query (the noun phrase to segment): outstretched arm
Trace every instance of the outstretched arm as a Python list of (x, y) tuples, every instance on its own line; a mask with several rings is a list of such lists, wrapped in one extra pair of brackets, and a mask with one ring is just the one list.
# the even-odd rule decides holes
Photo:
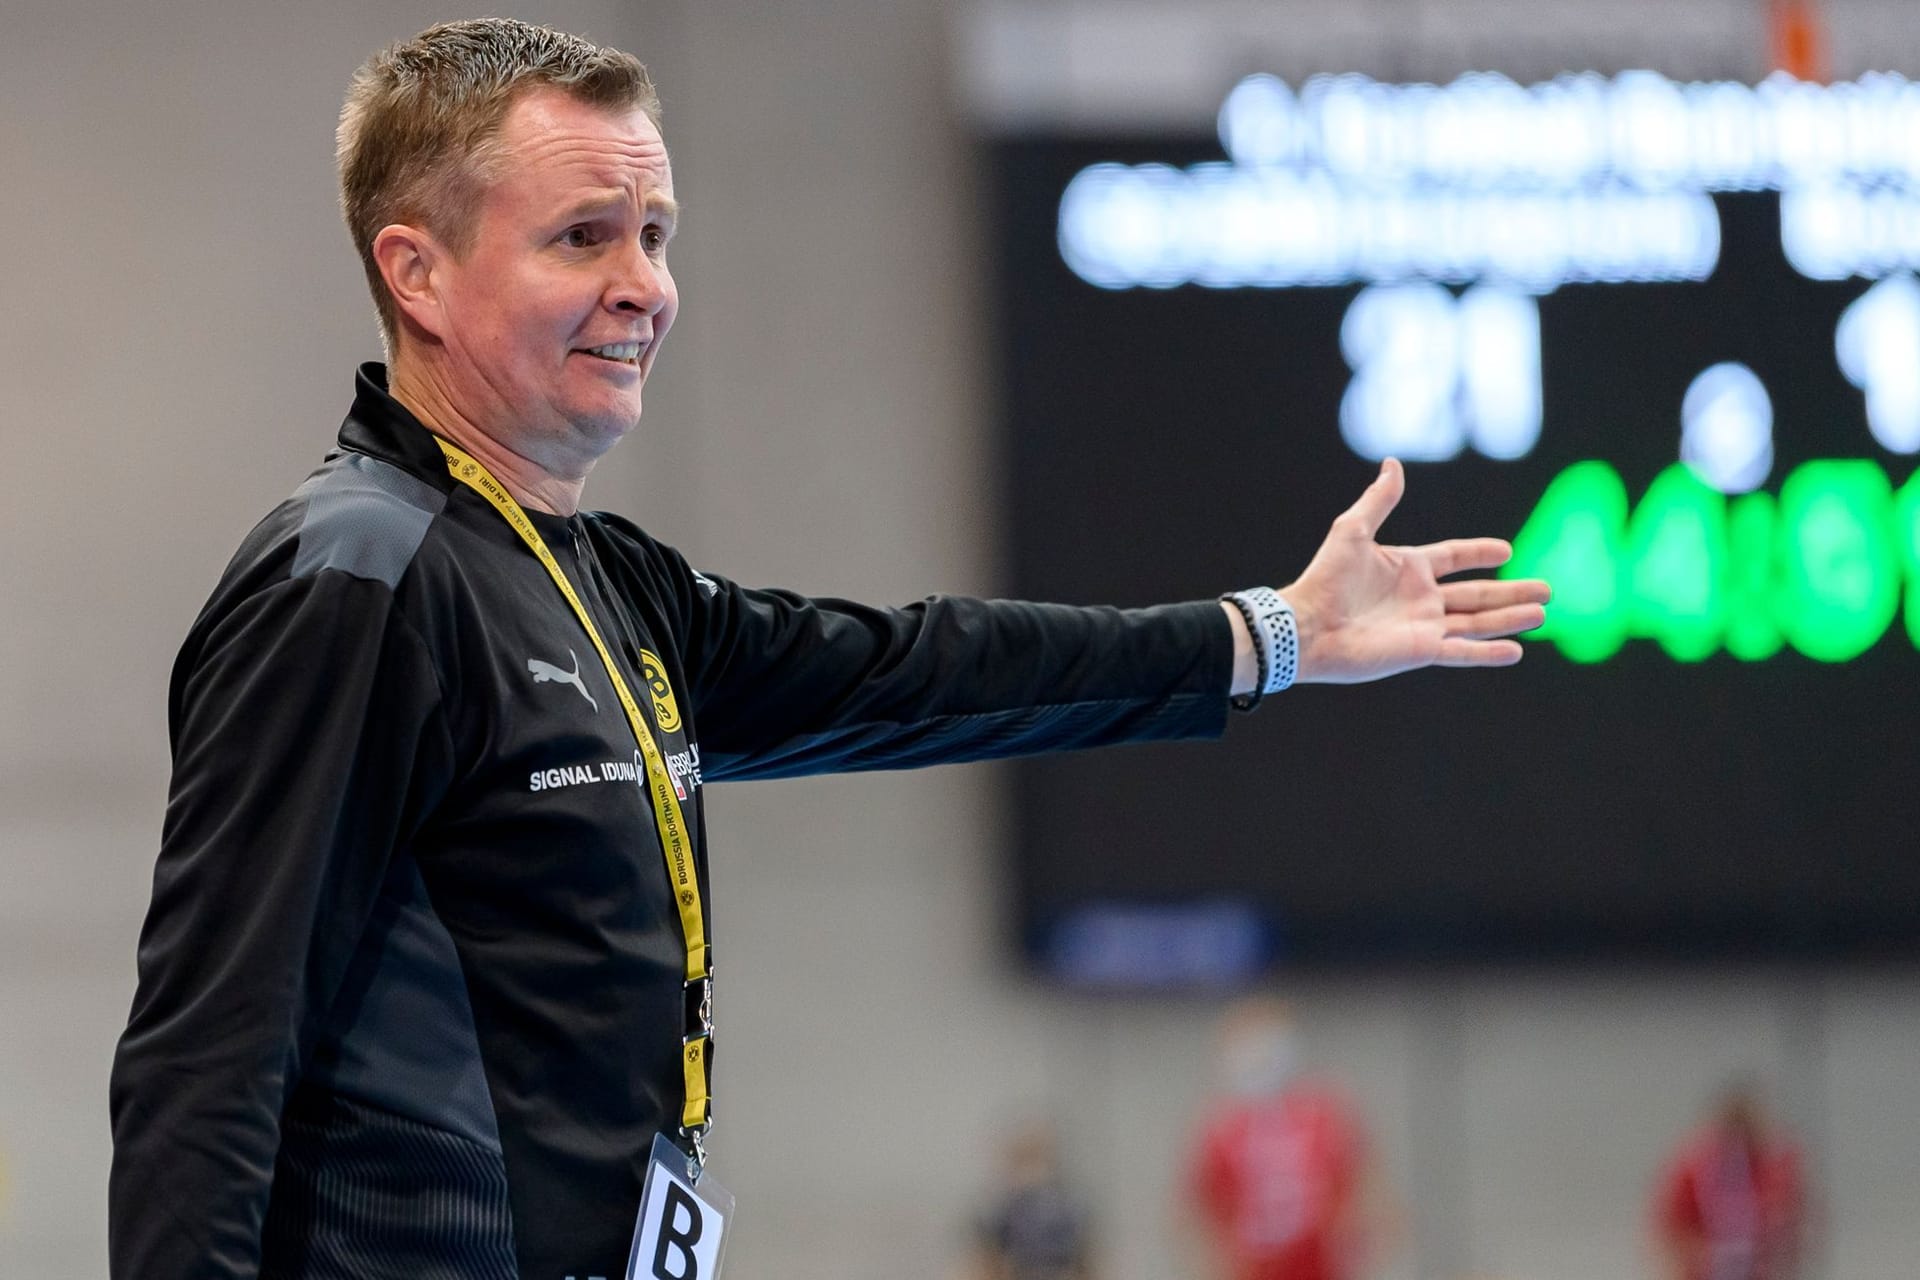
[[(1360, 683), (1431, 665), (1458, 667), (1508, 666), (1521, 660), (1521, 645), (1509, 637), (1541, 625), (1551, 588), (1540, 580), (1439, 581), (1459, 572), (1495, 568), (1509, 560), (1511, 545), (1497, 537), (1456, 539), (1414, 547), (1381, 545), (1377, 533), (1404, 493), (1405, 474), (1399, 461), (1389, 458), (1361, 497), (1337, 519), (1303, 574), (1280, 592), (1294, 611), (1300, 639), (1298, 682)], [(1259, 676), (1252, 640), (1239, 609), (1224, 604), (1235, 635), (1234, 695), (1251, 693)]]

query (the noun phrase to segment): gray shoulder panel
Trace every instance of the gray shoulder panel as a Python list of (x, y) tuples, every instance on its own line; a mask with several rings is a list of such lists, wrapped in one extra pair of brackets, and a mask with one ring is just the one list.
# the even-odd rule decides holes
[(339, 457), (305, 486), (306, 505), (292, 570), (293, 578), (309, 577), (329, 568), (395, 587), (420, 546), (434, 517), (445, 507), (446, 494), (389, 463), (365, 455), (349, 453)]

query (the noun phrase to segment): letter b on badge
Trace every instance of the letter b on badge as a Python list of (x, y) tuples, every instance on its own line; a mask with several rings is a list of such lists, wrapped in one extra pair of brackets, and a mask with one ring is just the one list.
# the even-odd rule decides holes
[(732, 1197), (709, 1176), (701, 1178), (697, 1188), (687, 1179), (688, 1158), (663, 1138), (657, 1140), (646, 1178), (627, 1273), (627, 1280), (718, 1280), (725, 1229), (732, 1210)]
[(655, 1226), (658, 1236), (652, 1259), (652, 1276), (660, 1280), (700, 1280), (699, 1257), (694, 1250), (704, 1234), (705, 1224), (699, 1202), (676, 1182), (668, 1181), (659, 1222)]

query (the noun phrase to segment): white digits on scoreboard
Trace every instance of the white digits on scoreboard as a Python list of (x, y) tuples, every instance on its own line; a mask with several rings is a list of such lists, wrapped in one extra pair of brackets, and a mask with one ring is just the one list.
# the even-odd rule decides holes
[(1537, 302), (1530, 296), (1494, 286), (1476, 286), (1458, 298), (1436, 283), (1371, 286), (1356, 296), (1343, 321), (1340, 344), (1354, 375), (1341, 404), (1341, 434), (1357, 454), (1374, 461), (1389, 456), (1419, 461), (1446, 461), (1469, 445), (1490, 458), (1513, 459), (1525, 456), (1538, 440), (1541, 424), (1540, 337)]
[(1878, 283), (1845, 309), (1836, 331), (1835, 348), (1841, 371), (1865, 393), (1868, 424), (1874, 438), (1891, 451), (1908, 455), (1920, 449), (1920, 283), (1904, 271)]
[(1736, 362), (1723, 362), (1709, 367), (1694, 379), (1683, 397), (1681, 457), (1704, 481), (1727, 495), (1755, 490), (1766, 480), (1774, 460), (1772, 403), (1765, 387), (1751, 368)]
[(1518, 459), (1530, 452), (1539, 437), (1541, 426), (1541, 346), (1538, 305), (1532, 296), (1483, 285), (1468, 289), (1458, 301), (1460, 340), (1460, 409), (1473, 447), (1484, 456), (1504, 460)]

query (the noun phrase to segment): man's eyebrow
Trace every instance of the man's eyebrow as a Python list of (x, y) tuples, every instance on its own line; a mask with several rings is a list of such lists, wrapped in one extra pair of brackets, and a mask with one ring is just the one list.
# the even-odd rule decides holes
[[(629, 198), (624, 191), (610, 191), (604, 194), (584, 198), (568, 208), (560, 217), (566, 221), (585, 219), (604, 213), (610, 209), (626, 205)], [(650, 215), (677, 222), (681, 207), (671, 196), (652, 192), (644, 200), (646, 210)]]

